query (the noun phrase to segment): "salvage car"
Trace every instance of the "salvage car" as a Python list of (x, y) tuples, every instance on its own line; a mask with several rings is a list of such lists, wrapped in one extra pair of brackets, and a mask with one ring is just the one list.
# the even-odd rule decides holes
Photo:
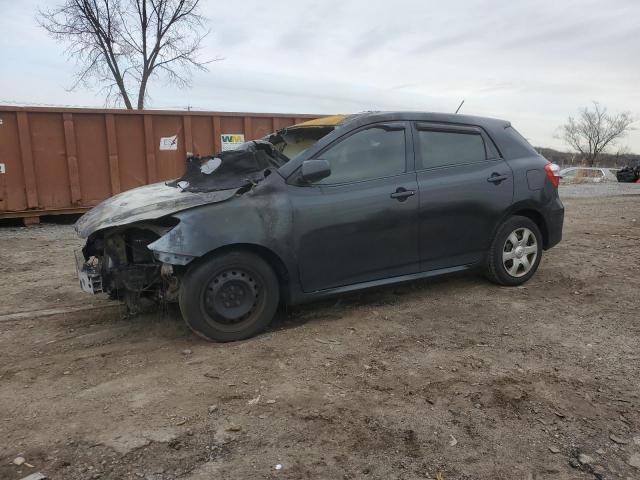
[(616, 173), (618, 169), (595, 167), (570, 167), (560, 170), (560, 176), (564, 183), (592, 183), (613, 182), (617, 182)]
[(80, 217), (75, 229), (87, 242), (78, 257), (78, 272), (83, 290), (93, 293), (103, 292), (126, 303), (132, 312), (149, 302), (178, 302), (185, 321), (194, 332), (208, 340), (229, 341), (247, 338), (267, 328), (280, 304), (291, 305), (367, 288), (481, 268), (490, 281), (507, 286), (521, 285), (537, 271), (543, 252), (561, 241), (564, 209), (558, 194), (559, 168), (539, 155), (508, 121), (451, 114), (404, 112), (369, 112), (355, 115), (327, 117), (285, 128), (260, 140), (246, 142), (238, 149), (206, 157), (188, 157), (185, 175), (172, 181), (136, 188), (110, 198)]

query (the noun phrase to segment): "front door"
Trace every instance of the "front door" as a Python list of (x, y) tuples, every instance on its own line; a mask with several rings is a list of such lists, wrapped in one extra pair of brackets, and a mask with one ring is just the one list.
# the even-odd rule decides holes
[(417, 178), (419, 186), (419, 215), (420, 231), (419, 235), (421, 266), (423, 271), (475, 263), (482, 260), (488, 251), (496, 226), (512, 202), (513, 194), (513, 175), (510, 167), (499, 155), (494, 145), (481, 129), (473, 127), (416, 123), (414, 127)]
[(332, 175), (312, 185), (289, 185), (289, 192), (293, 210), (293, 219), (302, 289), (307, 292), (315, 291), (417, 272), (419, 267), (417, 209), (418, 205), (418, 188), (413, 166), (413, 152), (407, 139), (411, 134), (408, 123), (402, 122), (369, 125), (351, 132), (337, 140), (315, 157), (329, 161)]

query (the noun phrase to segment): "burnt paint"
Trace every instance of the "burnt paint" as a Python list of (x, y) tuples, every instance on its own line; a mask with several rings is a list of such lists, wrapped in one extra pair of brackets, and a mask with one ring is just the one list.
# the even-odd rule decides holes
[(228, 200), (236, 194), (237, 189), (198, 193), (184, 192), (177, 188), (168, 186), (161, 182), (126, 191), (104, 201), (82, 216), (75, 224), (75, 229), (80, 237), (86, 238), (99, 230), (129, 224), (140, 221), (157, 219), (175, 212), (200, 205), (211, 204)]

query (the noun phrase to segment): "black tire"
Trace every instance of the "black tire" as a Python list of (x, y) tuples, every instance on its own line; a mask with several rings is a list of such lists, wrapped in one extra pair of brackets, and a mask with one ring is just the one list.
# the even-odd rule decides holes
[[(527, 282), (536, 272), (542, 257), (543, 238), (539, 229), (535, 222), (525, 216), (512, 216), (499, 227), (488, 253), (485, 268), (485, 276), (494, 283), (505, 286), (516, 286)], [(520, 233), (526, 233), (527, 229), (535, 238), (535, 258), (532, 252), (534, 248), (530, 241), (531, 236), (527, 237), (527, 245), (523, 244), (525, 239), (519, 239)], [(520, 240), (517, 246), (512, 242), (512, 238)], [(503, 260), (503, 253), (505, 258), (513, 256), (513, 260)], [(529, 266), (527, 271), (523, 257)], [(519, 246), (522, 250), (516, 251)], [(515, 237), (511, 237), (514, 233)]]
[(242, 340), (263, 331), (271, 322), (277, 309), (280, 296), (278, 278), (267, 262), (257, 255), (246, 251), (228, 251), (205, 259), (192, 266), (183, 277), (179, 297), (180, 310), (187, 325), (198, 335), (208, 340), (223, 342)]

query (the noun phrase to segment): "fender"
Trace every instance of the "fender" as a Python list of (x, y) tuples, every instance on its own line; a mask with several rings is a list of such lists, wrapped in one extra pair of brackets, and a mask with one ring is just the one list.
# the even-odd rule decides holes
[(285, 189), (284, 179), (277, 174), (272, 174), (259, 185), (224, 202), (201, 206), (179, 212), (173, 215), (180, 223), (148, 247), (160, 261), (173, 265), (189, 265), (192, 261), (220, 248), (243, 244), (265, 248), (277, 256), (284, 264), (292, 284), (297, 282), (297, 273), (296, 262), (292, 240), (292, 210)]

